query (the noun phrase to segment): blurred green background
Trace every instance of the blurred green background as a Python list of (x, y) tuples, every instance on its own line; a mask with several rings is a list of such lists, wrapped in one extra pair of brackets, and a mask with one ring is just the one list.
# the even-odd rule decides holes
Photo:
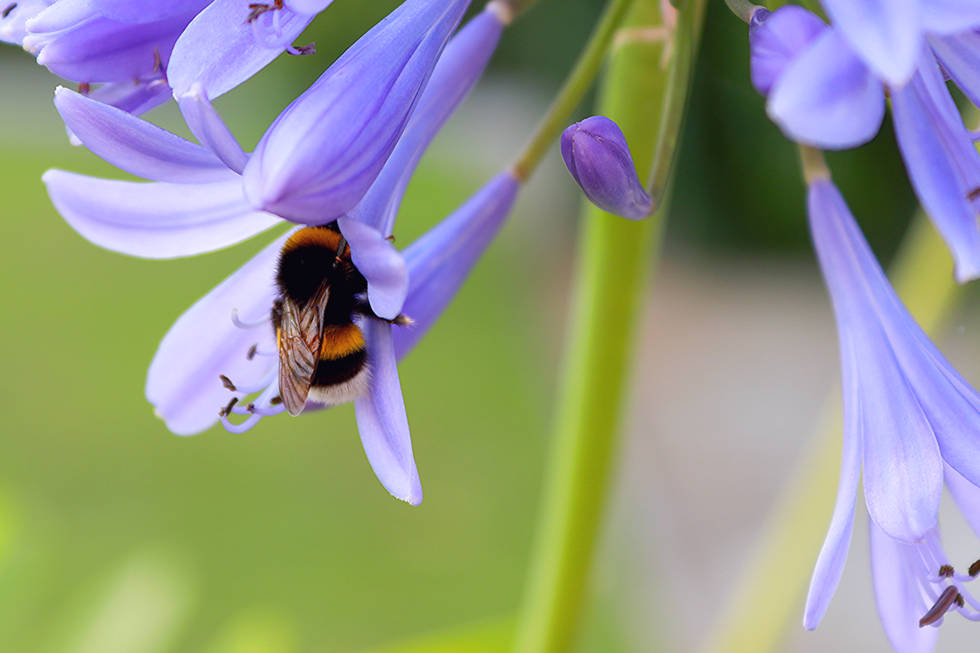
[[(50, 166), (110, 177), (119, 174), (66, 140), (50, 101), (54, 80), (21, 51), (0, 49), (0, 193), (0, 242), (3, 384), (0, 405), (0, 640), (3, 650), (48, 653), (379, 651), (390, 642), (476, 622), (487, 650), (497, 650), (520, 600), (539, 493), (576, 223), (577, 197), (554, 156), (523, 197), (513, 218), (444, 318), (402, 366), (402, 381), (426, 498), (419, 509), (392, 500), (377, 483), (363, 457), (349, 405), (303, 419), (270, 418), (242, 437), (218, 428), (185, 440), (168, 433), (142, 396), (146, 368), (159, 340), (181, 312), (269, 240), (266, 235), (220, 253), (180, 261), (148, 262), (108, 253), (86, 243), (62, 222), (48, 203), (39, 175)], [(667, 251), (695, 260), (750, 257), (810, 258), (795, 151), (765, 119), (763, 102), (748, 83), (745, 28), (712, 2), (686, 130), (668, 232)], [(472, 193), (513, 155), (573, 60), (601, 7), (599, 0), (543, 0), (508, 30), (488, 77), (427, 157), (409, 191), (396, 231), (400, 245), (410, 241)], [(283, 58), (217, 104), (244, 145), (252, 147), (270, 119), (358, 35), (398, 3), (392, 0), (338, 0), (308, 31), (320, 51), (315, 57)], [(831, 157), (838, 181), (876, 249), (887, 259), (896, 245), (913, 205), (887, 125), (869, 148)], [(615, 604), (590, 607), (584, 650), (625, 650)], [(171, 107), (150, 117), (184, 134)], [(442, 650), (422, 639), (417, 651)]]

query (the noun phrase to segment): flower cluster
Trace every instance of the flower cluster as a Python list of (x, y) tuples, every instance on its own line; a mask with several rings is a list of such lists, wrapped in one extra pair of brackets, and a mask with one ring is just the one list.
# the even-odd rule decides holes
[[(117, 252), (148, 258), (181, 258), (233, 245), (287, 221), (296, 224), (186, 311), (164, 338), (149, 369), (145, 393), (161, 419), (177, 434), (194, 435), (220, 421), (229, 432), (242, 433), (264, 418), (284, 412), (279, 381), (292, 371), (284, 368), (278, 315), (283, 300), (276, 273), (281, 251), (291, 235), (308, 226), (335, 225), (350, 253), (351, 264), (366, 283), (366, 296), (353, 318), (367, 358), (366, 388), (353, 399), (364, 452), (382, 484), (394, 496), (417, 505), (422, 496), (396, 364), (439, 317), (509, 213), (521, 184), (511, 172), (502, 172), (453, 213), (400, 253), (390, 239), (405, 186), (428, 144), (479, 79), (513, 13), (507, 1), (495, 0), (456, 32), (469, 0), (407, 0), (357, 41), (271, 123), (253, 153), (245, 153), (210, 102), (277, 55), (327, 2), (278, 2), (241, 14), (242, 3), (217, 1), (210, 3), (173, 3), (187, 9), (158, 64), (198, 145), (89, 94), (58, 88), (54, 103), (72, 134), (98, 157), (148, 182), (97, 179), (54, 169), (43, 176), (52, 201), (65, 220), (92, 243)], [(151, 14), (131, 14), (134, 2), (89, 2), (131, 33), (148, 24)], [(210, 39), (237, 41), (241, 51), (232, 63), (201, 55)], [(61, 3), (55, 3), (23, 22), (28, 40)], [(311, 396), (309, 409), (325, 407)], [(81, 37), (95, 38), (80, 26)]]
[(980, 603), (964, 586), (980, 573), (980, 564), (971, 565), (967, 574), (958, 574), (943, 552), (938, 527), (939, 503), (945, 486), (980, 535), (980, 397), (932, 344), (896, 296), (815, 149), (840, 149), (862, 145), (877, 134), (890, 96), (895, 133), (913, 189), (953, 254), (956, 279), (963, 282), (980, 277), (980, 158), (944, 78), (944, 72), (976, 104), (980, 99), (980, 3), (970, 1), (881, 3), (864, 0), (822, 0), (831, 24), (805, 9), (790, 5), (772, 12), (756, 7), (749, 17), (752, 83), (766, 98), (767, 113), (788, 137), (804, 146), (810, 231), (837, 318), (843, 385), (845, 433), (840, 486), (830, 528), (816, 564), (805, 609), (804, 625), (812, 630), (822, 619), (842, 574), (852, 529), (859, 481), (862, 477), (871, 533), (872, 570), (880, 618), (896, 651), (927, 652), (935, 645), (936, 627), (950, 610), (980, 621)]

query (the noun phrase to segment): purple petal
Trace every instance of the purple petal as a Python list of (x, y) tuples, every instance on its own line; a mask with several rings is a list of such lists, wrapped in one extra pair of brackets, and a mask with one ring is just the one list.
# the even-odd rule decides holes
[(857, 370), (853, 368), (856, 360), (853, 351), (853, 342), (841, 341), (842, 384), (845, 416), (847, 421), (844, 426), (844, 445), (837, 497), (829, 528), (814, 569), (805, 606), (803, 624), (806, 629), (813, 630), (819, 625), (839, 584), (847, 556), (852, 534), (857, 491), (861, 473), (862, 448), (861, 443), (861, 409), (860, 392), (857, 386)]
[(750, 62), (752, 83), (761, 94), (767, 95), (775, 82), (782, 74), (787, 65), (800, 54), (822, 33), (828, 29), (827, 25), (813, 13), (794, 5), (789, 5), (772, 12), (763, 9), (755, 12), (750, 23), (749, 36), (751, 58)]
[[(64, 33), (53, 36), (38, 52), (37, 61), (59, 76), (75, 81), (91, 83), (132, 81), (156, 72), (158, 62), (166, 67), (174, 43), (193, 15), (184, 14), (156, 22), (141, 24), (122, 23), (99, 17)], [(25, 39), (30, 45), (32, 36)]]
[(812, 237), (833, 302), (842, 347), (841, 356), (854, 356), (841, 366), (854, 371), (860, 394), (860, 416), (847, 415), (845, 421), (860, 419), (865, 496), (871, 518), (890, 536), (909, 542), (917, 541), (936, 524), (942, 489), (942, 462), (927, 402), (932, 399), (931, 385), (940, 374), (920, 374), (916, 366), (924, 357), (914, 334), (919, 329), (898, 301), (837, 189), (827, 179), (812, 182), (809, 193), (809, 215)]
[(141, 183), (101, 179), (50, 169), (42, 177), (54, 205), (66, 221), (83, 236), (95, 244), (117, 252), (146, 258), (159, 259), (188, 256), (216, 250), (238, 243), (278, 223), (276, 216), (252, 210), (242, 199), (240, 179), (229, 171), (227, 181), (200, 184)]
[(146, 396), (168, 428), (178, 435), (192, 435), (207, 429), (217, 421), (219, 411), (234, 396), (222, 384), (218, 375), (224, 375), (241, 385), (255, 383), (276, 367), (277, 358), (256, 355), (250, 362), (246, 354), (255, 343), (265, 352), (275, 352), (274, 332), (268, 320), (252, 328), (237, 327), (232, 321), (233, 311), (237, 311), (242, 320), (259, 321), (268, 319), (277, 291), (274, 280), (279, 253), (289, 234), (285, 234), (265, 248), (260, 253), (189, 308), (176, 322), (163, 339), (149, 368), (146, 386)]
[(561, 152), (567, 168), (586, 196), (593, 204), (606, 211), (633, 220), (643, 219), (649, 216), (653, 208), (653, 201), (638, 178), (629, 147), (622, 132), (616, 123), (603, 116), (594, 116), (566, 128), (561, 138)]
[(311, 15), (300, 15), (288, 10), (279, 10), (278, 21), (281, 31), (275, 45), (255, 39), (260, 29), (246, 21), (248, 14), (247, 3), (240, 0), (215, 0), (192, 20), (175, 44), (168, 68), (168, 78), (176, 96), (187, 94), (196, 82), (202, 85), (206, 97), (213, 100), (248, 79), (282, 53), (287, 45), (299, 36), (312, 19)]
[(853, 48), (876, 73), (882, 79), (895, 86), (905, 83), (912, 75), (921, 45), (919, 1), (905, 0), (821, 0), (835, 27), (841, 30)]
[(392, 342), (391, 325), (377, 320), (365, 320), (363, 326), (367, 345), (370, 352), (371, 377), (368, 396), (356, 400), (355, 407), (358, 427), (363, 447), (369, 462), (382, 485), (394, 496), (412, 505), (419, 505), (422, 500), (422, 490), (413, 454), (410, 433), (401, 390)]
[(402, 311), (415, 321), (411, 326), (395, 328), (394, 338), (396, 355), (400, 359), (423, 337), (449, 304), (479, 258), (496, 235), (511, 209), (520, 186), (518, 181), (507, 171), (492, 179), (477, 193), (452, 214), (409, 246), (404, 253), (408, 265), (409, 283), (408, 295)]
[(49, 7), (28, 20), (26, 25), (28, 32), (34, 33), (51, 34), (62, 32), (97, 18), (97, 14), (93, 10), (88, 0), (52, 0)]
[(120, 22), (137, 23), (146, 23), (166, 19), (181, 14), (196, 13), (209, 4), (211, 0), (149, 0), (145, 1), (123, 0), (86, 0), (90, 7), (95, 11), (106, 17)]
[(887, 636), (896, 653), (930, 653), (933, 649), (939, 630), (935, 628), (920, 628), (917, 623), (928, 608), (920, 593), (916, 578), (911, 574), (910, 567), (919, 564), (914, 547), (892, 539), (871, 520), (869, 520), (871, 567), (878, 612)]
[(957, 35), (942, 37), (929, 37), (929, 43), (945, 69), (956, 84), (972, 102), (976, 106), (980, 106), (980, 32), (974, 31), (969, 31)]
[(229, 168), (237, 173), (242, 173), (248, 158), (220, 116), (214, 109), (201, 85), (193, 85), (188, 93), (176, 96), (180, 108), (186, 123), (197, 139), (210, 150)]
[(21, 0), (0, 19), (0, 42), (4, 42), (22, 46), (24, 39), (27, 35), (26, 22), (45, 10), (54, 0)]
[(928, 55), (910, 82), (902, 88), (892, 92), (892, 112), (897, 140), (914, 190), (953, 254), (956, 264), (956, 277), (961, 283), (980, 276), (980, 227), (977, 222), (977, 208), (970, 202), (969, 195), (980, 186), (980, 159), (964, 126), (936, 66)]
[(90, 91), (87, 97), (99, 102), (110, 105), (133, 115), (140, 115), (169, 101), (172, 96), (171, 88), (161, 78), (145, 83), (135, 84), (131, 82), (123, 82), (104, 84)]
[(229, 180), (228, 168), (208, 150), (127, 113), (59, 86), (55, 94), (55, 105), (67, 126), (84, 145), (99, 157), (127, 172), (151, 180), (184, 183), (223, 181)]
[(351, 218), (343, 217), (338, 220), (339, 226), (351, 249), (352, 261), (368, 282), (368, 298), (372, 309), (378, 316), (390, 319), (394, 318), (400, 313), (405, 300), (409, 282), (405, 260), (402, 256), (382, 234), (370, 226)]
[(923, 30), (930, 33), (941, 34), (952, 34), (980, 27), (980, 4), (974, 0), (917, 0), (920, 4), (920, 13)]
[(380, 172), (402, 134), (416, 102), (448, 38), (465, 11), (469, 0), (408, 0), (349, 48), (310, 88), (283, 111), (261, 139), (244, 172), (246, 195), (253, 205), (296, 222), (320, 224), (342, 216), (360, 201)]
[(947, 464), (944, 469), (946, 485), (957, 506), (975, 533), (980, 537), (980, 487), (972, 483)]
[(882, 86), (850, 49), (837, 30), (827, 30), (785, 68), (783, 75), (773, 84), (767, 105), (767, 113), (788, 137), (798, 142), (826, 149), (840, 149), (857, 146), (870, 140), (877, 132), (883, 118), (885, 105)]
[(285, 6), (298, 14), (309, 15), (315, 15), (324, 10), (334, 1), (332, 0), (285, 0)]
[(396, 215), (410, 177), (422, 155), (438, 131), (462, 102), (484, 71), (498, 43), (504, 24), (499, 14), (488, 8), (469, 21), (449, 42), (438, 61), (403, 134), (377, 179), (362, 199), (349, 213), (351, 217), (366, 223), (385, 234), (392, 233)]

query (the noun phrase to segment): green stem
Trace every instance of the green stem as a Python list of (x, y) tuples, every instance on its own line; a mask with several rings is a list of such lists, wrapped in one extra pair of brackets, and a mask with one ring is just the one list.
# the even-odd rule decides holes
[[(543, 493), (540, 525), (531, 562), (528, 588), (516, 633), (515, 650), (519, 653), (566, 653), (572, 648), (606, 501), (634, 347), (634, 336), (646, 294), (652, 264), (659, 251), (659, 238), (665, 213), (663, 205), (650, 219), (630, 222), (586, 204), (581, 234), (576, 286), (568, 351), (564, 365), (549, 467)], [(664, 107), (665, 88), (669, 78), (660, 65), (664, 40), (623, 39), (613, 53), (600, 95), (599, 110), (617, 122), (629, 140), (638, 170), (647, 172), (652, 166), (657, 132)], [(659, 0), (636, 0), (623, 31), (654, 27), (660, 23)], [(705, 0), (688, 0), (689, 10), (702, 15)], [(690, 30), (699, 30), (701, 21), (685, 21)]]
[(733, 14), (748, 24), (752, 14), (760, 7), (747, 0), (725, 0), (727, 6)]
[(554, 140), (564, 129), (571, 114), (592, 86), (607, 52), (613, 36), (634, 0), (611, 0), (585, 48), (555, 99), (528, 142), (512, 167), (513, 174), (520, 180), (526, 180), (533, 171)]
[[(839, 471), (842, 436), (840, 390), (835, 389), (826, 403), (815, 434), (796, 469), (787, 475), (788, 482), (763, 529), (751, 560), (741, 567), (740, 579), (721, 613), (721, 617), (703, 653), (768, 653), (784, 650), (783, 641), (791, 624), (798, 629), (810, 576), (832, 512)], [(954, 282), (950, 257), (940, 237), (920, 211), (906, 236), (890, 275), (894, 285), (907, 307), (927, 333), (934, 336), (944, 324), (962, 293), (962, 288)]]

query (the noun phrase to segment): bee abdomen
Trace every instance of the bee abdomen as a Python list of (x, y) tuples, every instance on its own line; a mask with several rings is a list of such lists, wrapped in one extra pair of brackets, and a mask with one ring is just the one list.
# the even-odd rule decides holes
[(312, 386), (331, 386), (343, 384), (354, 378), (364, 369), (366, 362), (366, 351), (362, 348), (340, 358), (326, 359), (322, 358), (318, 360), (312, 382)]

